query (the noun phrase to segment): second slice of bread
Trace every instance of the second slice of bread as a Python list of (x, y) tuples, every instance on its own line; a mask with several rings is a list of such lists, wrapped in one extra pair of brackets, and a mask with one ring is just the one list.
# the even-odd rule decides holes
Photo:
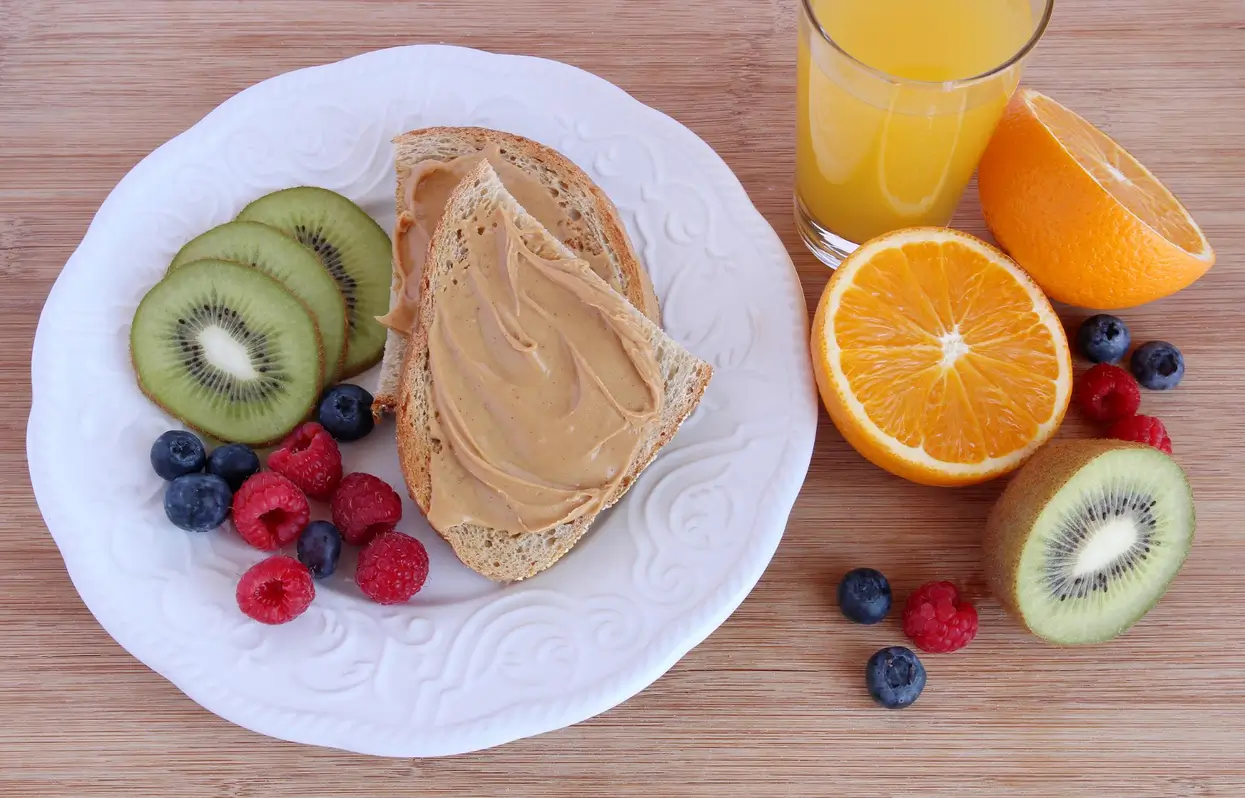
[[(409, 342), (398, 393), (396, 432), (400, 462), (410, 495), (426, 515), (432, 499), (431, 462), (434, 444), (428, 427), (431, 408), (431, 374), (429, 366), (428, 331), (436, 310), (440, 284), (467, 255), (464, 231), (479, 217), (489, 217), (499, 208), (513, 215), (525, 245), (535, 254), (546, 259), (564, 259), (575, 255), (518, 205), (486, 161), (466, 176), (452, 194), (431, 240), (428, 263), (433, 265), (421, 278), (419, 323)], [(494, 581), (508, 582), (527, 578), (551, 566), (580, 540), (597, 515), (581, 517), (542, 533), (512, 535), (509, 531), (467, 523), (436, 531), (451, 544), (460, 561)], [(713, 372), (710, 366), (681, 347), (638, 310), (628, 307), (650, 338), (663, 376), (664, 398), (659, 418), (645, 432), (636, 456), (616, 491), (605, 499), (604, 508), (616, 503), (699, 403)]]

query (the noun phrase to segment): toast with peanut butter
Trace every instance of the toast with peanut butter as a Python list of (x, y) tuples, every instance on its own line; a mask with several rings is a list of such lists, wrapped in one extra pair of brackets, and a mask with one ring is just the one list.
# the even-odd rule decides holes
[(419, 275), (428, 243), (449, 194), (461, 177), (481, 160), (490, 161), (510, 193), (571, 251), (588, 262), (595, 272), (657, 324), (661, 324), (658, 303), (648, 275), (634, 253), (616, 207), (579, 167), (551, 148), (520, 136), (483, 128), (438, 127), (412, 131), (396, 138), (397, 221), (392, 239), (394, 250), (394, 278), (390, 312), (378, 320), (389, 328), (373, 407), (378, 415), (393, 410), (409, 332), (414, 328), (418, 302)]
[(577, 543), (600, 513), (619, 500), (697, 405), (712, 375), (710, 366), (682, 348), (547, 229), (512, 196), (488, 160), (480, 160), (451, 191), (428, 247), (427, 268), (422, 270), (417, 318), (400, 376), (396, 424), (399, 459), (412, 498), (463, 563), (492, 580), (506, 582), (528, 578), (554, 564)]

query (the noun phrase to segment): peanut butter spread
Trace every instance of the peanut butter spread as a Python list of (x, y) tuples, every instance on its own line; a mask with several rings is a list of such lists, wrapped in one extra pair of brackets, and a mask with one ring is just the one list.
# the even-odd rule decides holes
[[(431, 378), (431, 524), (442, 531), (465, 522), (506, 530), (515, 535), (540, 532), (600, 510), (628, 472), (643, 440), (660, 412), (664, 397), (662, 372), (647, 331), (625, 298), (594, 277), (587, 262), (576, 258), (548, 260), (531, 251), (510, 213), (499, 210), (463, 223), (466, 253), (446, 275), (439, 275), (436, 311), (427, 332)], [(440, 202), (442, 181), (431, 183)]]
[[(395, 297), (388, 314), (377, 318), (379, 322), (398, 332), (409, 333), (413, 328), (417, 317), (421, 276), (428, 245), (450, 194), (462, 177), (483, 160), (488, 160), (508, 190), (525, 210), (535, 218), (560, 241), (566, 242), (578, 237), (577, 224), (582, 217), (577, 210), (562, 206), (558, 190), (547, 187), (502, 156), (499, 144), (492, 143), (482, 150), (447, 161), (426, 160), (414, 165), (402, 182), (403, 210), (398, 217), (392, 239), (395, 268)], [(619, 289), (606, 252), (582, 253), (589, 266), (615, 289)]]

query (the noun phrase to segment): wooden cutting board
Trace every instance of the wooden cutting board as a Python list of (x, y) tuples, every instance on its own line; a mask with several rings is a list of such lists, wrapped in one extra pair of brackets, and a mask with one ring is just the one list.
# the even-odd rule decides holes
[[(652, 687), (613, 711), (576, 727), (469, 756), (429, 762), (370, 759), (272, 741), (241, 730), (201, 709), (118, 647), (98, 626), (75, 593), (33, 500), (23, 456), (31, 342), (44, 297), (105, 195), (138, 160), (241, 88), (288, 70), (399, 44), (440, 41), (558, 59), (592, 70), (689, 126), (723, 155), (794, 255), (812, 308), (828, 275), (799, 245), (791, 219), (795, 0), (410, 1), (0, 0), (0, 387), (10, 420), (0, 426), (0, 795), (25, 796), (617, 796), (1131, 796), (1245, 796), (1245, 503), (1240, 488), (1245, 461), (1245, 7), (1240, 0), (1081, 0), (1058, 3), (1052, 27), (1031, 61), (1026, 81), (1079, 111), (1124, 143), (1186, 202), (1219, 252), (1219, 265), (1197, 285), (1173, 298), (1125, 314), (1137, 338), (1173, 340), (1187, 354), (1189, 373), (1179, 391), (1145, 397), (1145, 410), (1164, 418), (1194, 485), (1200, 521), (1198, 539), (1184, 572), (1162, 604), (1125, 638), (1108, 646), (1068, 651), (1048, 647), (1021, 633), (987, 597), (980, 602), (982, 633), (962, 654), (928, 658), (930, 684), (916, 708), (900, 713), (872, 708), (862, 686), (863, 663), (874, 648), (903, 641), (894, 618), (880, 628), (851, 627), (836, 614), (831, 589), (845, 569), (867, 564), (887, 571), (900, 594), (933, 577), (980, 586), (977, 539), (999, 485), (952, 491), (906, 485), (863, 462), (823, 418), (808, 479), (776, 558), (754, 593), (724, 626)], [(984, 232), (971, 190), (956, 225)], [(1074, 417), (1061, 434), (1087, 435)]]

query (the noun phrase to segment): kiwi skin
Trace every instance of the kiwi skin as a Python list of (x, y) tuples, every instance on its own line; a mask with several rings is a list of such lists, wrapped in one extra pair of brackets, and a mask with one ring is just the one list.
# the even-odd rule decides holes
[[(994, 595), (1007, 612), (1028, 631), (1040, 637), (1027, 623), (1017, 601), (1017, 581), (1022, 550), (1038, 517), (1054, 497), (1075, 474), (1092, 461), (1109, 452), (1127, 449), (1151, 449), (1144, 444), (1107, 439), (1057, 441), (1042, 447), (1013, 478), (990, 512), (983, 540), (983, 562), (986, 579)], [(1138, 613), (1134, 622), (1152, 609), (1164, 595), (1161, 590), (1151, 603)], [(1055, 645), (1077, 645), (1046, 640)], [(1187, 550), (1181, 559), (1181, 565), (1187, 556)]]

